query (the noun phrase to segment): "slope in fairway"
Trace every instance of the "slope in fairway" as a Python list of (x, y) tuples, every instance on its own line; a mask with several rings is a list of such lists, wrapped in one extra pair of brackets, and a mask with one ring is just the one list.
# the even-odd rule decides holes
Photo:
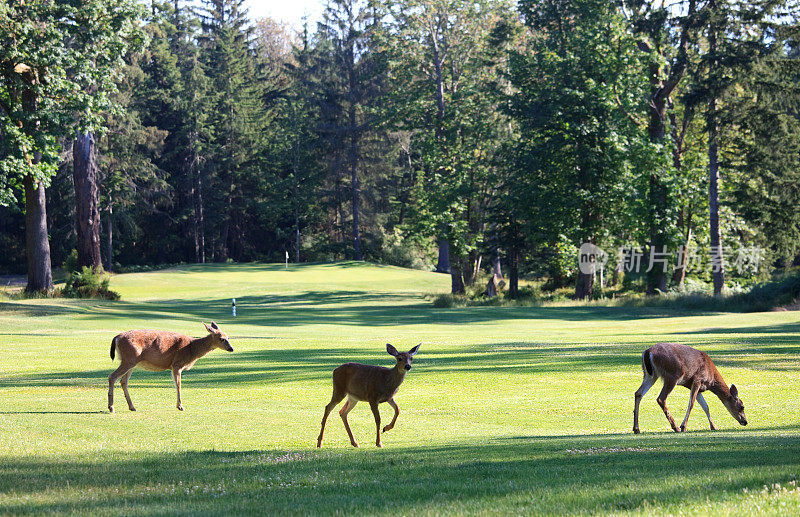
[[(423, 295), (448, 290), (450, 279), (444, 275), (350, 262), (291, 266), (258, 264), (188, 266), (155, 272), (114, 276), (111, 286), (122, 294), (122, 301), (40, 300), (0, 301), (0, 513), (73, 513), (143, 515), (174, 513), (452, 514), (469, 513), (797, 514), (800, 509), (800, 412), (797, 401), (800, 341), (799, 313), (715, 314), (588, 306), (433, 309)], [(712, 394), (706, 397), (720, 431), (710, 432), (700, 406), (691, 413), (689, 433), (673, 434), (655, 402), (661, 381), (642, 400), (641, 436), (631, 435), (633, 394), (641, 381), (640, 352), (657, 341), (680, 341), (707, 350), (728, 382), (738, 385), (751, 424), (741, 428)], [(183, 413), (175, 409), (175, 393), (169, 373), (135, 370), (129, 388), (138, 412), (129, 412), (117, 385), (115, 415), (106, 412), (107, 376), (117, 365), (108, 358), (111, 338), (131, 328), (158, 328), (202, 336), (207, 321), (215, 320), (230, 337), (236, 352), (213, 351), (183, 375)], [(331, 413), (322, 450), (315, 448), (323, 408), (330, 398), (332, 368), (347, 361), (392, 365), (385, 342), (404, 350), (424, 344), (396, 398), (402, 412), (395, 428), (383, 436), (384, 450), (374, 448), (374, 422), (367, 404), (359, 404), (348, 418), (361, 448), (352, 450), (337, 413)], [(678, 387), (668, 400), (675, 419), (683, 417), (689, 391)], [(230, 317), (231, 298), (236, 298), (238, 318)], [(392, 409), (381, 406), (385, 423)]]

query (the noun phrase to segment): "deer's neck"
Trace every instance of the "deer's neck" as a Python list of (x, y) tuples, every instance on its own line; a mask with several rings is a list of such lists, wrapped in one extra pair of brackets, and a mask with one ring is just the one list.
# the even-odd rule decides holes
[(407, 371), (398, 364), (390, 370), (389, 381), (389, 386), (392, 391), (397, 389), (403, 381), (406, 375)]
[(715, 394), (720, 400), (724, 402), (731, 397), (729, 388), (725, 382), (721, 378), (717, 378), (709, 387), (709, 391)]
[(213, 336), (209, 335), (202, 338), (198, 338), (191, 341), (188, 347), (188, 349), (191, 360), (195, 360), (207, 354), (214, 348), (212, 337)]

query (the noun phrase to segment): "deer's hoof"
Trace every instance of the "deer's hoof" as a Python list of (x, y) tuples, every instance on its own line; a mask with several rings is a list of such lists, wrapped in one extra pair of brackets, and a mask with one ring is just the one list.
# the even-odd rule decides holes
[(114, 413), (114, 407), (112, 406), (108, 406), (109, 411), (110, 413)]
[(640, 434), (640, 429), (638, 427), (634, 427), (636, 428), (633, 428), (633, 433), (636, 434)]
[(685, 432), (687, 431), (687, 427), (685, 425), (681, 425), (680, 430), (680, 432)]
[(380, 443), (376, 443), (376, 445), (378, 448), (382, 448), (382, 444)]
[(672, 427), (673, 431), (677, 433), (681, 432), (679, 428), (677, 427)]
[(354, 448), (358, 448), (359, 447), (358, 443), (354, 442), (351, 442), (351, 443)]
[(178, 410), (183, 411), (184, 411), (184, 409), (182, 405), (178, 405), (176, 406)]
[(133, 412), (137, 411), (136, 410), (136, 408), (132, 406), (128, 408), (130, 409), (129, 410)]
[(388, 426), (385, 426), (382, 430), (383, 434), (384, 433), (390, 430), (391, 428), (391, 427), (387, 425)]
[(719, 429), (716, 425), (712, 424), (711, 423), (710, 430), (715, 431)]

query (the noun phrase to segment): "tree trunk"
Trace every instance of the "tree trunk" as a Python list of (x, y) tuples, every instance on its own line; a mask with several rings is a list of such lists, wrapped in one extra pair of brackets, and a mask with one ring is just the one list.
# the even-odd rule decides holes
[(102, 261), (100, 247), (100, 231), (99, 194), (97, 182), (97, 174), (98, 170), (96, 161), (95, 140), (92, 132), (78, 133), (73, 145), (73, 178), (75, 194), (76, 210), (77, 263), (78, 267), (90, 267), (96, 271), (102, 271)]
[(436, 267), (435, 272), (442, 273), (451, 273), (449, 246), (449, 242), (443, 238), (437, 239), (438, 249), (438, 259)]
[(25, 196), (26, 246), (28, 273), (28, 282), (25, 290), (30, 293), (37, 292), (48, 292), (52, 290), (53, 286), (49, 243), (48, 236), (46, 212), (45, 189), (41, 182), (37, 182), (30, 176), (26, 176), (23, 181)]
[(515, 248), (510, 250), (508, 267), (509, 271), (509, 297), (514, 298), (519, 295), (519, 273), (518, 268), (519, 264), (519, 253)]
[(595, 263), (592, 263), (592, 269), (591, 273), (584, 273), (580, 271), (578, 273), (575, 290), (575, 299), (577, 300), (592, 299), (595, 280)]
[[(710, 238), (712, 265), (713, 269), (712, 276), (715, 296), (721, 296), (724, 291), (724, 260), (721, 242), (721, 232), (719, 222), (719, 174), (717, 128), (717, 104), (716, 93), (712, 91), (708, 106), (707, 120), (708, 132), (709, 187)], [(717, 44), (717, 28), (712, 24), (709, 33), (709, 49), (711, 73), (715, 72)], [(716, 0), (710, 0), (709, 7), (713, 12), (716, 8)]]
[(709, 103), (709, 147), (708, 151), (709, 165), (709, 202), (710, 224), (710, 239), (712, 263), (713, 270), (712, 274), (715, 296), (721, 296), (724, 291), (724, 258), (721, 243), (721, 231), (719, 221), (719, 176), (717, 130), (716, 125), (716, 99), (712, 99)]
[(203, 207), (202, 184), (198, 163), (199, 159), (196, 148), (197, 133), (193, 130), (190, 136), (189, 152), (187, 157), (188, 173), (191, 179), (192, 186), (191, 191), (193, 208), (192, 219), (192, 228), (193, 232), (195, 261), (197, 263), (205, 263), (204, 211)]
[(109, 205), (107, 216), (107, 259), (106, 270), (110, 271), (112, 269), (113, 259), (113, 224), (112, 222), (113, 210), (112, 206)]
[[(354, 259), (358, 261), (363, 260), (361, 248), (360, 231), (360, 186), (357, 171), (357, 160), (354, 154), (351, 157), (351, 185), (352, 191), (353, 233)], [(357, 152), (356, 138), (354, 135), (351, 144), (351, 153), (358, 153)]]
[(503, 277), (501, 266), (501, 262), (499, 250), (495, 248), (495, 253), (494, 255), (492, 269), (493, 275), (497, 276), (501, 278)]
[(481, 269), (482, 261), (482, 255), (477, 253), (477, 257), (472, 261), (472, 277), (471, 281), (469, 285), (473, 285), (476, 282)]
[(612, 273), (612, 277), (610, 285), (615, 287), (620, 280), (622, 267), (622, 261), (620, 261), (614, 268)]
[(462, 269), (462, 277), (466, 286), (470, 286), (474, 285), (476, 279), (477, 267), (481, 258), (478, 254), (473, 251), (468, 254), (464, 265), (459, 265)]
[(675, 271), (673, 273), (672, 281), (674, 286), (679, 290), (683, 290), (686, 271), (687, 257), (688, 247), (692, 236), (691, 227), (689, 227), (685, 236), (682, 247), (679, 251), (677, 257), (677, 262)]
[[(682, 80), (686, 71), (688, 60), (689, 35), (692, 28), (691, 24), (696, 12), (696, 0), (690, 0), (687, 13), (682, 23), (677, 55), (666, 78), (662, 77), (660, 60), (661, 55), (651, 56), (648, 74), (651, 85), (651, 93), (647, 100), (649, 107), (648, 135), (651, 142), (658, 144), (662, 143), (666, 136), (666, 108), (669, 97)], [(650, 228), (650, 248), (661, 252), (667, 243), (668, 223), (668, 187), (656, 170), (650, 174), (650, 188), (649, 196), (650, 210), (648, 223)], [(653, 267), (647, 276), (647, 295), (655, 295), (657, 290), (666, 291), (668, 278), (663, 269)], [(647, 43), (639, 48), (647, 47), (647, 52), (655, 52)]]
[(294, 253), (295, 263), (300, 263), (300, 197), (299, 182), (300, 136), (295, 105), (292, 102), (291, 106), (292, 120), (294, 133), (293, 158), (293, 166), (294, 216), (294, 232), (295, 248)]
[(451, 294), (465, 294), (465, 286), (462, 273), (460, 259), (455, 259), (451, 264), (450, 272), (451, 276)]

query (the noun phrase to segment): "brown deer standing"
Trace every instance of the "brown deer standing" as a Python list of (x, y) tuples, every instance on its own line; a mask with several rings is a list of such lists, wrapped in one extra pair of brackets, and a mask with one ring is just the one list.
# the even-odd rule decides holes
[(394, 416), (390, 424), (383, 428), (384, 433), (392, 429), (399, 415), (399, 408), (393, 398), (411, 367), (412, 360), (419, 350), (421, 344), (416, 346), (407, 352), (399, 352), (391, 345), (387, 343), (386, 348), (388, 353), (396, 358), (396, 365), (392, 368), (352, 363), (346, 363), (336, 368), (333, 372), (333, 393), (330, 401), (325, 408), (318, 440), (317, 447), (321, 447), (327, 418), (335, 406), (347, 396), (348, 400), (339, 412), (353, 447), (358, 447), (348, 422), (347, 415), (354, 408), (358, 401), (365, 401), (369, 402), (376, 424), (376, 447), (382, 447), (381, 439), (380, 416), (378, 407), (379, 403), (387, 402), (394, 410)]
[[(747, 425), (743, 403), (738, 397), (738, 391), (735, 385), (728, 387), (721, 375), (707, 354), (686, 345), (671, 343), (659, 343), (644, 351), (642, 358), (643, 382), (635, 394), (634, 421), (633, 431), (636, 435), (640, 432), (638, 423), (639, 407), (641, 399), (659, 377), (663, 379), (663, 387), (656, 401), (662, 409), (670, 425), (675, 432), (686, 432), (689, 416), (696, 399), (707, 415), (711, 430), (717, 429), (711, 418), (708, 406), (702, 395), (706, 389), (717, 395), (731, 415), (742, 425)], [(666, 399), (676, 385), (687, 387), (691, 393), (686, 415), (680, 427), (677, 426), (666, 405)]]
[(170, 369), (177, 392), (177, 408), (183, 412), (181, 400), (181, 375), (183, 371), (190, 369), (199, 358), (216, 348), (232, 352), (233, 348), (230, 343), (226, 334), (212, 321), (211, 326), (203, 324), (210, 334), (201, 338), (193, 338), (179, 333), (151, 330), (133, 330), (119, 334), (112, 341), (110, 352), (111, 359), (115, 359), (115, 348), (119, 353), (121, 364), (109, 377), (108, 408), (110, 412), (114, 413), (113, 400), (114, 383), (119, 379), (130, 411), (136, 411), (128, 392), (128, 381), (135, 366), (139, 366), (150, 371), (162, 371)]

